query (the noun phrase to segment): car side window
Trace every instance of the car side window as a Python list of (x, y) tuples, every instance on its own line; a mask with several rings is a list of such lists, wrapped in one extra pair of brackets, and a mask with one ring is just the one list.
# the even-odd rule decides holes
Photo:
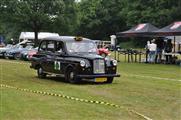
[(62, 53), (63, 51), (63, 43), (61, 42), (56, 42), (56, 52)]
[(48, 41), (47, 44), (47, 51), (54, 52), (55, 50), (55, 42), (53, 41)]
[(40, 46), (39, 51), (46, 51), (46, 41), (42, 42)]

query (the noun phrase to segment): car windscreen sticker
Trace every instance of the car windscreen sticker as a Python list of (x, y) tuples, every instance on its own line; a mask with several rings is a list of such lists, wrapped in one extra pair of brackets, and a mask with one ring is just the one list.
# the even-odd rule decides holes
[(56, 61), (54, 61), (54, 69), (56, 70), (60, 70), (61, 67), (60, 62)]

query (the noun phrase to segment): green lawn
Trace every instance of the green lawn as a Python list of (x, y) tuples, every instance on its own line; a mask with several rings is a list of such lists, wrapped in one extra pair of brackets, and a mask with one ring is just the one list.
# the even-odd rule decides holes
[[(103, 101), (116, 104), (121, 106), (126, 109), (114, 108), (114, 107), (71, 100), (59, 97), (38, 94), (25, 92), (14, 89), (1, 87), (0, 90), (0, 97), (1, 101), (0, 106), (0, 119), (5, 120), (137, 120), (144, 119), (131, 112), (126, 111), (127, 108), (134, 110), (151, 118), (155, 120), (180, 120), (181, 118), (181, 67), (172, 65), (147, 64), (131, 63), (119, 63), (118, 68), (118, 72), (123, 75), (119, 78), (115, 78), (115, 81), (111, 84), (101, 84), (83, 83), (78, 85), (74, 85), (67, 83), (63, 82), (63, 79), (59, 78), (53, 78), (41, 79), (37, 78), (35, 70), (29, 68), (29, 64), (17, 64), (16, 61), (4, 60), (0, 59), (0, 76), (1, 84), (5, 84), (17, 87), (30, 89), (35, 90), (40, 90), (48, 92), (62, 94), (66, 95), (80, 98), (84, 99), (93, 100)], [(27, 63), (26, 61), (21, 63)]]

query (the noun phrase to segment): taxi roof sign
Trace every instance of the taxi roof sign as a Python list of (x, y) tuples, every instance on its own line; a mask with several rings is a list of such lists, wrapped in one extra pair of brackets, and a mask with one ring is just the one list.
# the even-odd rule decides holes
[(78, 36), (74, 38), (76, 42), (77, 41), (82, 41), (83, 39), (83, 37), (79, 36)]

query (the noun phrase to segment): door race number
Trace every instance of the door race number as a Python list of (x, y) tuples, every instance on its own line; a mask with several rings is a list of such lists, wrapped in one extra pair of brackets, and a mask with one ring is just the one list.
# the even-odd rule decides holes
[(54, 61), (54, 69), (56, 70), (60, 70), (61, 66), (60, 62), (56, 61)]

